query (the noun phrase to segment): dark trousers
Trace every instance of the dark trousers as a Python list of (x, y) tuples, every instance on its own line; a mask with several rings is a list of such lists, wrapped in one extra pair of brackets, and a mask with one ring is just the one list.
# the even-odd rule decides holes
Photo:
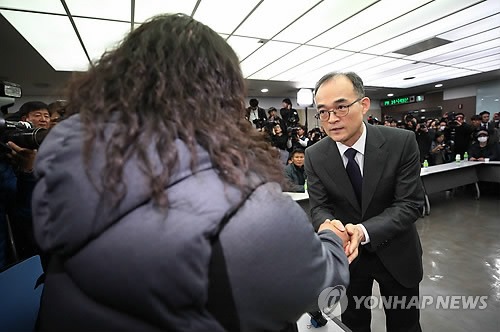
[[(350, 284), (347, 290), (348, 304), (346, 311), (342, 315), (342, 322), (354, 332), (370, 332), (371, 314), (371, 307), (379, 308), (382, 298), (377, 299), (379, 302), (371, 301), (365, 301), (366, 297), (372, 296), (373, 279), (379, 283), (381, 296), (392, 300), (397, 299), (396, 306), (392, 301), (390, 305), (384, 304), (384, 310), (386, 317), (386, 324), (387, 332), (420, 332), (419, 313), (418, 302), (412, 301), (415, 296), (418, 300), (419, 292), (419, 287), (409, 288), (404, 287), (394, 279), (384, 266), (376, 254), (364, 250), (352, 268), (350, 282)], [(363, 302), (359, 300), (364, 296)]]

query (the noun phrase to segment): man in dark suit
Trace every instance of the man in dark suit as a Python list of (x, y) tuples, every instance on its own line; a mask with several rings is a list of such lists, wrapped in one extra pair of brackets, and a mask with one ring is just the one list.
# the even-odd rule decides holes
[(246, 114), (246, 118), (255, 128), (260, 129), (264, 126), (267, 120), (267, 118), (266, 113), (264, 109), (258, 106), (259, 105), (259, 101), (257, 99), (253, 98), (249, 101), (250, 106), (247, 109)]
[(355, 332), (370, 331), (371, 311), (362, 304), (356, 309), (356, 304), (362, 296), (371, 296), (373, 280), (378, 280), (382, 297), (392, 296), (397, 302), (385, 308), (387, 331), (421, 331), (418, 305), (409, 305), (419, 294), (419, 283), (422, 278), (422, 251), (415, 223), (423, 206), (424, 196), (420, 180), (419, 152), (414, 133), (410, 131), (381, 126), (374, 126), (363, 122), (363, 116), (370, 108), (370, 99), (364, 95), (363, 81), (354, 73), (331, 73), (323, 77), (316, 85), (315, 94), (319, 120), (331, 139), (324, 139), (306, 150), (305, 160), (312, 219), (315, 229), (324, 221), (338, 219), (343, 223), (350, 242), (345, 249), (349, 259), (351, 276), (348, 291), (348, 307), (342, 315), (342, 321)]

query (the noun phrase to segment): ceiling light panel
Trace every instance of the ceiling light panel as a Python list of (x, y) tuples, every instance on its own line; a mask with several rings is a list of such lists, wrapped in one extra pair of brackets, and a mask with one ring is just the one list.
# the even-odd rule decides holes
[(309, 44), (330, 47), (335, 47), (368, 31), (375, 28), (424, 4), (430, 2), (430, 0), (424, 0), (412, 1), (401, 7), (401, 0), (382, 0), (367, 8), (361, 12), (336, 26), (309, 42)]
[(463, 61), (457, 64), (455, 64), (455, 67), (467, 68), (475, 65), (480, 64), (494, 60), (500, 60), (500, 51), (499, 53), (487, 56), (479, 57), (475, 59), (467, 61)]
[(143, 22), (155, 15), (170, 13), (182, 13), (187, 15), (191, 15), (195, 7), (197, 0), (184, 0), (180, 1), (176, 0), (136, 0), (135, 3), (135, 8), (134, 17), (136, 22)]
[(444, 65), (455, 65), (468, 61), (473, 60), (492, 55), (496, 55), (500, 57), (500, 46), (496, 47), (483, 51), (471, 53), (467, 55), (458, 57), (450, 60), (440, 62), (439, 64)]
[(369, 75), (366, 75), (366, 79), (373, 80), (374, 76), (380, 79), (388, 79), (391, 77), (397, 76), (410, 77), (420, 73), (432, 70), (442, 68), (436, 65), (431, 65), (424, 63), (407, 63), (407, 64), (400, 66), (395, 67), (384, 71)]
[(362, 75), (362, 79), (366, 79), (371, 77), (374, 76), (378, 76), (383, 75), (386, 71), (391, 70), (393, 70), (401, 67), (404, 66), (412, 64), (412, 61), (400, 59), (397, 59), (390, 62), (385, 63), (376, 67), (371, 68), (363, 70)]
[(273, 41), (269, 41), (263, 46), (250, 56), (244, 60), (241, 64), (242, 71), (244, 76), (246, 77), (250, 76), (259, 70), (276, 60), (288, 53), (300, 45), (289, 43), (279, 42)]
[[(264, 1), (259, 6), (252, 14), (235, 32), (236, 35), (239, 35), (252, 37), (269, 39), (279, 32), (296, 19), (319, 2), (318, 0), (274, 0), (272, 1)], [(279, 18), (276, 17), (276, 13), (279, 13)]]
[[(468, 0), (464, 1), (448, 0), (434, 1), (410, 12), (399, 18), (381, 26), (341, 45), (343, 49), (355, 51), (360, 51), (381, 43), (385, 42), (389, 43), (391, 39), (419, 27), (428, 22), (431, 22), (457, 10), (461, 9), (468, 5), (478, 2), (478, 0)], [(369, 51), (378, 54), (385, 54), (417, 42), (409, 40), (410, 44), (401, 45), (400, 41), (393, 43), (383, 47), (378, 52), (376, 47)]]
[(309, 72), (324, 66), (328, 64), (346, 57), (351, 55), (354, 53), (338, 50), (330, 50), (320, 55), (281, 74), (272, 78), (275, 80), (284, 81), (297, 80)]
[(394, 61), (394, 58), (379, 56), (376, 57), (370, 60), (360, 63), (349, 68), (349, 71), (352, 71), (358, 73), (358, 74), (368, 69), (372, 68)]
[(417, 78), (413, 80), (406, 81), (392, 82), (391, 85), (396, 85), (400, 88), (408, 88), (425, 84), (433, 83), (438, 81), (442, 81), (456, 78), (461, 77), (473, 75), (480, 73), (477, 71), (473, 71), (461, 69), (456, 69), (452, 72), (442, 73), (420, 79)]
[(446, 52), (446, 53), (431, 57), (425, 59), (425, 61), (434, 63), (438, 63), (467, 55), (482, 51), (483, 50), (492, 48), (500, 46), (500, 38), (496, 39), (482, 43), (460, 48), (454, 51)]
[(328, 49), (324, 48), (309, 46), (302, 46), (287, 54), (278, 60), (256, 73), (249, 77), (251, 79), (270, 79), (275, 76), (280, 74), (287, 70), (304, 62), (324, 52), (328, 51)]
[(438, 47), (419, 53), (407, 57), (407, 59), (418, 61), (425, 61), (429, 58), (437, 55), (444, 54), (467, 47), (471, 45), (478, 44), (495, 39), (500, 38), (500, 27), (495, 29), (494, 29), (466, 38)]
[(500, 69), (500, 63), (495, 63), (497, 64), (491, 64), (491, 65), (487, 67), (479, 66), (474, 69), (477, 70), (481, 72), (486, 72)]
[(439, 38), (455, 41), (456, 40), (471, 36), (475, 34), (483, 32), (488, 30), (494, 28), (498, 27), (500, 19), (500, 14), (496, 14), (487, 18), (469, 24), (437, 36)]
[(494, 57), (489, 57), (469, 62), (459, 66), (468, 69), (476, 69), (487, 68), (495, 65), (499, 63), (500, 63), (500, 57), (498, 56), (492, 56)]
[(327, 72), (332, 71), (351, 71), (351, 67), (362, 64), (366, 61), (372, 60), (377, 57), (373, 55), (358, 53), (353, 54), (353, 55), (332, 63), (324, 67)]
[(87, 0), (83, 1), (79, 0), (66, 0), (66, 3), (72, 16), (79, 16), (126, 21), (131, 21), (131, 1), (115, 0)]
[[(357, 12), (375, 2), (377, 0), (359, 0), (355, 1), (324, 1), (310, 11), (272, 39), (300, 43), (304, 43), (322, 33), (326, 30), (341, 22)], [(318, 46), (322, 45), (314, 45)]]
[(231, 46), (238, 56), (240, 61), (242, 61), (248, 56), (264, 44), (260, 43), (260, 39), (255, 38), (251, 38), (236, 36), (231, 36), (227, 41), (230, 46)]
[[(246, 17), (254, 8), (259, 2), (259, 0), (247, 0), (243, 1), (225, 0), (201, 0), (193, 18), (207, 25), (217, 32), (231, 34), (235, 29)], [(264, 26), (267, 22), (261, 22)]]
[(32, 13), (1, 10), (0, 12), (38, 52), (55, 70), (63, 71), (84, 70), (88, 68), (89, 62), (75, 33), (70, 21), (67, 16), (60, 16), (45, 14), (36, 14)]
[[(130, 30), (130, 24), (121, 22), (80, 18), (74, 18), (75, 23), (79, 32), (86, 49), (92, 62), (99, 60), (105, 51), (109, 51), (115, 48), (127, 34)], [(104, 30), (107, 33), (103, 33)]]
[(36, 11), (48, 13), (66, 14), (63, 6), (60, 0), (46, 0), (42, 1), (38, 0), (26, 0), (22, 1), (18, 0), (0, 0), (0, 7), (24, 10)]
[[(437, 31), (450, 30), (472, 21), (479, 19), (478, 17), (472, 20), (464, 15), (456, 15), (460, 13), (444, 17), (452, 11), (463, 8), (467, 4), (477, 2), (477, 0), (473, 1), (454, 1), (455, 5), (450, 4), (442, 10), (435, 13), (429, 17), (424, 16), (418, 17), (413, 17), (413, 26), (417, 25), (421, 26), (418, 28), (412, 27), (413, 30), (409, 31), (410, 27), (400, 27), (402, 30), (394, 30), (399, 32), (408, 31), (393, 38), (365, 50), (364, 51), (368, 53), (380, 54), (380, 55), (398, 50), (405, 47), (415, 44), (435, 36)], [(432, 19), (436, 19), (440, 17), (443, 17), (443, 19), (429, 23)], [(391, 35), (395, 35), (393, 31)]]
[[(297, 78), (296, 80), (301, 81), (315, 82), (319, 80), (322, 76), (330, 72), (341, 72), (352, 65), (358, 64), (363, 61), (372, 59), (374, 56), (363, 54), (353, 54), (340, 60), (326, 65), (311, 72), (307, 73), (302, 76)], [(350, 71), (349, 69), (346, 70)]]

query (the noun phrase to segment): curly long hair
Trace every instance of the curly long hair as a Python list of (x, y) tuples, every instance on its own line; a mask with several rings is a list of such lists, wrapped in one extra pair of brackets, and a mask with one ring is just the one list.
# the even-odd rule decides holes
[[(198, 163), (195, 145), (200, 144), (209, 153), (212, 163), (223, 181), (238, 186), (243, 193), (251, 189), (250, 174), (257, 174), (264, 182), (273, 181), (283, 185), (282, 169), (274, 150), (244, 117), (246, 86), (240, 70), (238, 58), (230, 46), (213, 30), (188, 16), (180, 14), (156, 16), (130, 33), (115, 50), (105, 53), (95, 66), (81, 76), (74, 78), (68, 87), (68, 114), (79, 113), (84, 127), (83, 154), (88, 172), (96, 137), (104, 138), (104, 132), (110, 130), (106, 124), (112, 119), (114, 131), (106, 137), (106, 158), (101, 180), (103, 189), (112, 194), (113, 204), (118, 204), (124, 197), (127, 189), (123, 177), (123, 169), (126, 162), (134, 155), (137, 159), (141, 170), (148, 180), (153, 201), (163, 208), (168, 208), (168, 199), (165, 189), (178, 160), (175, 140), (180, 139), (186, 144), (192, 155), (191, 168), (195, 173)], [(147, 152), (153, 144), (161, 165), (160, 171)]]

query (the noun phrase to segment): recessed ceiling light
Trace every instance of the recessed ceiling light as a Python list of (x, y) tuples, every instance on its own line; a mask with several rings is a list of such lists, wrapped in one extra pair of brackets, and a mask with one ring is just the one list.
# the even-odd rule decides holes
[(438, 88), (443, 86), (443, 84), (436, 84), (435, 87)]
[(392, 93), (387, 94), (388, 97), (391, 97), (395, 95)]
[(264, 89), (261, 89), (262, 94), (263, 93), (266, 93), (270, 90), (266, 88), (262, 88)]
[(499, 101), (498, 97), (496, 100), (495, 98), (495, 102), (498, 102)]

